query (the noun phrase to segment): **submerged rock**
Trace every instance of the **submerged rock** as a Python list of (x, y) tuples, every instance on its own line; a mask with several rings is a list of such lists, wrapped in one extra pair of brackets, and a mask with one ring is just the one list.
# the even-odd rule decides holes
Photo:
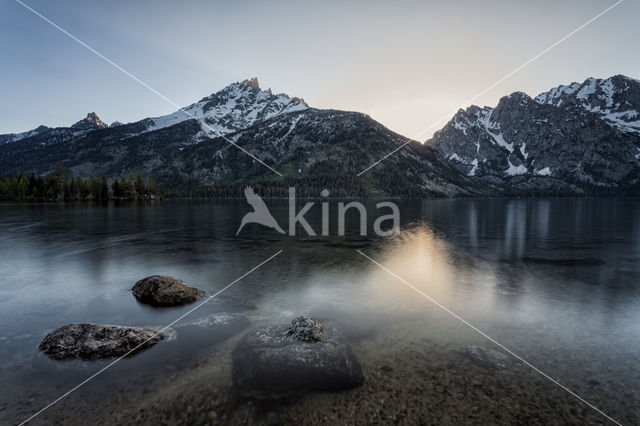
[(132, 289), (132, 292), (138, 301), (156, 306), (175, 306), (194, 302), (200, 299), (205, 294), (202, 290), (189, 286), (182, 281), (176, 278), (164, 276), (150, 276), (136, 282)]
[(231, 330), (239, 328), (243, 328), (249, 325), (248, 319), (243, 315), (235, 313), (229, 313), (226, 312), (204, 316), (196, 319), (191, 322), (185, 324), (184, 326), (191, 326), (200, 328), (206, 331), (215, 332), (219, 332), (225, 330)]
[(285, 334), (301, 341), (308, 342), (318, 342), (324, 340), (324, 335), (322, 331), (322, 325), (316, 320), (307, 315), (303, 315), (293, 319), (287, 328)]
[(177, 327), (178, 340), (181, 342), (188, 341), (202, 341), (202, 343), (213, 344), (218, 343), (238, 333), (248, 327), (250, 323), (248, 319), (243, 315), (235, 313), (218, 313), (201, 317)]
[(339, 299), (332, 298), (320, 302), (316, 305), (309, 308), (310, 314), (315, 318), (321, 321), (326, 319), (339, 324), (351, 341), (364, 338), (371, 337), (376, 334), (378, 329), (385, 326), (392, 319), (393, 311), (388, 308), (382, 308), (364, 304), (359, 301)]
[(265, 397), (305, 390), (320, 390), (327, 391), (347, 389), (361, 385), (364, 381), (360, 365), (346, 341), (345, 337), (336, 324), (329, 322), (321, 324), (307, 316), (295, 318), (289, 326), (274, 326), (261, 328), (247, 333), (238, 344), (232, 354), (232, 380), (234, 385), (240, 392), (257, 397)]
[(59, 360), (79, 359), (86, 360), (96, 360), (119, 357), (127, 354), (131, 351), (139, 352), (154, 345), (165, 337), (163, 334), (151, 329), (135, 327), (129, 327), (114, 325), (106, 325), (86, 323), (68, 324), (49, 333), (39, 345), (38, 349), (52, 359)]
[(506, 369), (510, 360), (508, 356), (503, 353), (496, 350), (490, 349), (475, 345), (462, 347), (458, 352), (476, 364), (484, 368), (500, 370)]

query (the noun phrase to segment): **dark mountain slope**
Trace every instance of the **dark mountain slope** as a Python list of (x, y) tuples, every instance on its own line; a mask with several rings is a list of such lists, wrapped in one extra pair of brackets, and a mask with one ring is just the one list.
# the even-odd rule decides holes
[(153, 177), (168, 190), (206, 191), (207, 186), (241, 186), (248, 182), (267, 181), (277, 186), (301, 183), (307, 188), (317, 187), (322, 181), (329, 182), (344, 195), (366, 195), (441, 196), (470, 195), (483, 189), (447, 165), (436, 151), (417, 142), (399, 152), (361, 178), (355, 178), (358, 173), (391, 150), (406, 142), (405, 138), (390, 131), (364, 114), (351, 112), (308, 109), (279, 115), (237, 132), (226, 134), (227, 138), (285, 175), (284, 180), (221, 137), (207, 138), (197, 137), (202, 130), (199, 122), (192, 119), (158, 130), (140, 132), (145, 123), (137, 123), (101, 129), (67, 140), (52, 141), (44, 135), (29, 138), (0, 150), (0, 161), (7, 174), (22, 172), (44, 174), (52, 172), (58, 165), (68, 168), (76, 175), (85, 176), (103, 174), (113, 177), (134, 173)]
[(457, 171), (473, 179), (498, 185), (508, 192), (523, 193), (555, 192), (636, 194), (640, 180), (640, 122), (636, 122), (640, 108), (640, 82), (620, 75), (606, 80), (589, 79), (583, 83), (561, 86), (532, 99), (524, 93), (517, 92), (501, 99), (496, 108), (472, 106), (457, 113), (441, 131), (426, 143), (438, 150)]

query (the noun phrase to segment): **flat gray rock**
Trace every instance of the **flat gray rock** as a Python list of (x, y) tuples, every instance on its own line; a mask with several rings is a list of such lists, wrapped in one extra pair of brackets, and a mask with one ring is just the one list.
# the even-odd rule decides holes
[(155, 330), (146, 328), (132, 327), (86, 323), (68, 324), (49, 333), (39, 345), (38, 349), (52, 359), (59, 360), (79, 359), (86, 360), (96, 360), (120, 357), (133, 350), (137, 352), (149, 348), (164, 338), (165, 334), (159, 334)]

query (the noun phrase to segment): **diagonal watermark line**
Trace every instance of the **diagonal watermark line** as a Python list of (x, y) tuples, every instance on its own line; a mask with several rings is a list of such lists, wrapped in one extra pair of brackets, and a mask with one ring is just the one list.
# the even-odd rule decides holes
[(14, 0), (19, 4), (39, 17), (69, 37), (73, 40), (93, 53), (135, 81), (161, 98), (191, 118), (196, 120), (209, 130), (214, 132), (220, 137), (245, 153), (281, 177), (284, 175), (273, 168), (225, 136), (217, 129), (210, 126), (203, 120), (195, 116), (181, 107), (175, 102), (152, 87), (102, 54), (64, 29), (20, 0)]
[(597, 412), (615, 424), (622, 426), (620, 422), (617, 421), (589, 402), (559, 382), (555, 379), (536, 367), (526, 360), (499, 342), (495, 339), (479, 329), (454, 312), (449, 309), (427, 294), (423, 292), (398, 275), (359, 250), (355, 250), (361, 255), (418, 293), (478, 333), (499, 347), (555, 384)]
[(375, 162), (359, 173), (355, 176), (357, 177), (361, 176), (363, 174), (383, 161), (387, 158), (394, 154), (398, 151), (403, 148), (414, 140), (415, 139), (411, 139), (401, 145)]
[(619, 0), (607, 8), (572, 31), (545, 49), (510, 72), (480, 92), (460, 104), (460, 106), (452, 110), (415, 135), (412, 139), (406, 142), (365, 169), (356, 175), (358, 177), (372, 168), (419, 137), (427, 131), (433, 128), (446, 119), (451, 117), (460, 109), (471, 103), (481, 96), (485, 94), (506, 80), (539, 58), (601, 17), (623, 2), (625, 0)]
[(212, 295), (207, 298), (197, 305), (170, 323), (155, 332), (153, 335), (125, 354), (116, 359), (59, 397), (25, 420), (21, 422), (18, 426), (22, 426), (54, 405), (66, 397), (70, 394), (90, 381), (126, 357), (133, 353), (152, 339), (178, 322), (226, 290), (230, 287), (268, 262), (283, 252), (283, 250), (279, 250), (278, 252), (254, 267)]
[(415, 139), (411, 139), (401, 145), (377, 161), (372, 164), (368, 167), (356, 175), (357, 178), (378, 164), (398, 151), (403, 148), (414, 140)]

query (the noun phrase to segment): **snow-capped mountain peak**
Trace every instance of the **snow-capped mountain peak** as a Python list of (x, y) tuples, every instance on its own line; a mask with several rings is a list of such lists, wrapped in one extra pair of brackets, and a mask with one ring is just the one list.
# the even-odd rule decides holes
[(637, 108), (640, 103), (640, 81), (621, 75), (617, 75), (606, 79), (589, 78), (582, 83), (575, 82), (568, 85), (558, 86), (537, 96), (534, 100), (541, 104), (548, 104), (560, 107), (567, 103), (577, 105), (600, 116), (606, 123), (626, 133), (640, 133), (640, 112)]
[(7, 143), (16, 142), (26, 138), (32, 137), (50, 130), (47, 126), (42, 125), (38, 127), (29, 131), (18, 133), (13, 133), (0, 135), (0, 144)]
[(169, 127), (187, 120), (196, 119), (200, 122), (204, 136), (213, 137), (226, 134), (247, 128), (253, 125), (276, 116), (309, 108), (304, 100), (283, 94), (274, 94), (269, 90), (262, 90), (256, 77), (231, 84), (219, 91), (173, 113), (166, 116), (158, 117), (147, 120), (147, 131), (151, 131)]
[[(532, 99), (520, 91), (502, 98), (494, 108), (471, 106), (465, 110), (459, 110), (443, 129), (435, 133), (433, 139), (427, 143), (439, 150), (451, 166), (461, 173), (493, 183), (512, 185), (534, 191), (547, 190), (555, 185), (550, 179), (562, 179), (574, 185), (596, 188), (614, 187), (623, 182), (639, 183), (640, 165), (640, 81), (619, 75), (604, 79), (589, 78), (582, 83), (573, 83), (556, 87)], [(562, 189), (570, 192), (574, 189), (569, 186)]]

